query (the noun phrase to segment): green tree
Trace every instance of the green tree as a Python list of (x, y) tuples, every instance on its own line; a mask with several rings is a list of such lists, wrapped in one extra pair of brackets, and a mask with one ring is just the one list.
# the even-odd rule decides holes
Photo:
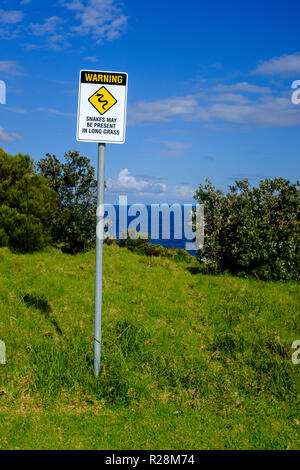
[(69, 252), (74, 253), (82, 251), (93, 242), (95, 238), (96, 218), (96, 192), (97, 182), (95, 179), (95, 170), (90, 164), (90, 160), (86, 157), (80, 156), (78, 151), (70, 151), (65, 154), (65, 162), (61, 163), (55, 155), (48, 154), (38, 162), (37, 167), (40, 172), (48, 181), (50, 186), (58, 194), (58, 206), (59, 210), (52, 220), (52, 234), (55, 241), (65, 243)]
[(194, 197), (200, 203), (204, 204), (205, 214), (205, 239), (203, 248), (199, 252), (199, 259), (207, 264), (211, 272), (229, 271), (233, 274), (244, 275), (253, 275), (258, 278), (268, 280), (276, 280), (299, 279), (300, 275), (299, 264), (300, 244), (300, 227), (299, 182), (293, 184), (283, 178), (261, 180), (259, 187), (251, 187), (248, 180), (236, 181), (227, 194), (215, 189), (208, 179), (205, 185), (200, 186)]
[(12, 248), (24, 251), (30, 251), (39, 249), (45, 246), (50, 240), (50, 221), (54, 215), (57, 208), (56, 201), (57, 197), (54, 191), (50, 189), (47, 180), (41, 175), (35, 173), (33, 163), (28, 155), (19, 154), (15, 156), (8, 155), (3, 149), (0, 149), (0, 244), (9, 246)]

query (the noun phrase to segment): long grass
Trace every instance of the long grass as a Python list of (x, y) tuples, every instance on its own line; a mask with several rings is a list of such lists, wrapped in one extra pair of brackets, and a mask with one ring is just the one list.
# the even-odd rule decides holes
[(149, 258), (112, 245), (105, 247), (104, 259), (102, 368), (100, 378), (96, 379), (93, 374), (94, 258), (94, 251), (72, 257), (53, 247), (39, 253), (27, 255), (14, 254), (5, 248), (0, 248), (0, 338), (6, 343), (7, 365), (0, 365), (0, 448), (7, 449), (110, 449), (294, 449), (299, 447), (299, 367), (291, 362), (293, 340), (300, 338), (299, 325), (299, 284), (267, 282), (223, 276), (213, 277), (198, 273), (196, 260), (189, 263), (162, 258)]

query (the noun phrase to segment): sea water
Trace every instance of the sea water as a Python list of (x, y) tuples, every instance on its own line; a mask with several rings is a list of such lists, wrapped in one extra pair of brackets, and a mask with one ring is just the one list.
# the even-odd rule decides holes
[[(164, 239), (163, 232), (162, 214), (160, 212), (157, 227), (157, 220), (151, 220), (151, 206), (147, 204), (148, 224), (148, 234), (151, 236), (150, 243), (161, 245), (167, 248), (177, 248), (186, 249), (186, 243), (190, 244), (193, 240), (185, 238), (184, 223), (184, 213), (183, 206), (181, 206), (182, 222), (180, 227), (174, 227), (174, 213), (170, 211), (170, 236)], [(120, 206), (114, 204), (116, 216), (116, 236), (118, 240), (120, 232), (127, 230), (131, 221), (133, 221), (139, 214), (132, 216), (128, 216), (128, 208), (131, 206), (126, 206), (127, 220), (120, 223)], [(190, 254), (196, 256), (197, 252), (195, 244), (193, 242), (188, 249)], [(158, 238), (151, 238), (154, 233), (158, 233)], [(138, 225), (136, 230), (140, 230), (140, 226)], [(124, 214), (124, 205), (122, 208)], [(191, 245), (194, 249), (190, 249)]]

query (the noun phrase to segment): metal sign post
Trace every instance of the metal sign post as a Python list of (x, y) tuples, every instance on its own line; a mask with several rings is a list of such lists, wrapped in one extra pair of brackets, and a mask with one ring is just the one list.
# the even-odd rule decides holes
[(103, 250), (104, 228), (103, 218), (104, 216), (104, 193), (105, 177), (104, 179), (105, 171), (105, 151), (106, 143), (98, 143), (98, 161), (97, 184), (97, 205), (96, 228), (96, 255), (95, 278), (95, 310), (94, 333), (94, 371), (96, 376), (99, 376), (101, 361), (101, 331), (102, 309), (102, 289), (103, 267)]
[(105, 149), (106, 143), (125, 143), (127, 92), (127, 85), (128, 77), (126, 73), (120, 72), (114, 72), (81, 70), (79, 80), (78, 110), (77, 127), (77, 141), (82, 142), (98, 142), (97, 196), (96, 255), (95, 280), (95, 310), (94, 333), (94, 371), (96, 376), (100, 375), (101, 357), (101, 335), (102, 301), (103, 255), (104, 223), (104, 184), (105, 162)]

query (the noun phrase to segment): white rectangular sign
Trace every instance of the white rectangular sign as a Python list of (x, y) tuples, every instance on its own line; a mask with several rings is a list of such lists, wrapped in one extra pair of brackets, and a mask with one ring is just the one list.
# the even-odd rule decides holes
[(126, 112), (127, 100), (127, 87), (128, 77), (127, 73), (100, 71), (81, 70), (79, 80), (78, 114), (77, 121), (77, 140), (87, 142), (120, 143), (125, 143)]

